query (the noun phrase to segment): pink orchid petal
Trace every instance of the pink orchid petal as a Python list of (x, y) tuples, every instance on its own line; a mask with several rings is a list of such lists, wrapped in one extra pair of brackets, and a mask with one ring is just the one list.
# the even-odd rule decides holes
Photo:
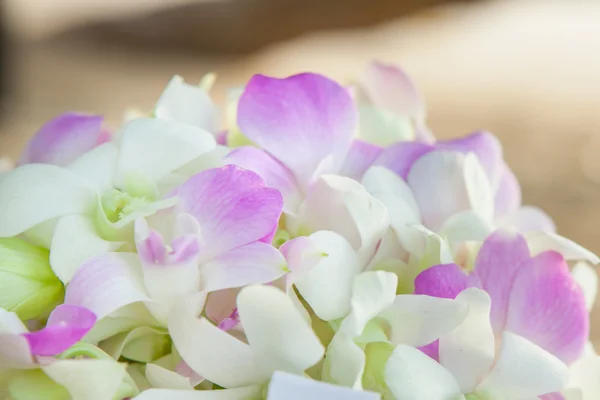
[(360, 180), (364, 174), (382, 152), (382, 147), (368, 143), (358, 139), (354, 139), (352, 144), (341, 168), (339, 174), (356, 180)]
[(494, 212), (497, 217), (505, 215), (515, 211), (520, 207), (522, 201), (521, 196), (521, 189), (516, 177), (505, 163), (504, 170), (501, 174), (496, 191), (494, 202), (495, 208)]
[(202, 286), (205, 291), (210, 292), (225, 289), (245, 286), (251, 284), (258, 284), (271, 282), (277, 279), (286, 273), (286, 263), (281, 253), (275, 248), (268, 244), (260, 242), (255, 242), (229, 251), (211, 260), (207, 263), (201, 265), (200, 270)]
[(435, 341), (425, 346), (419, 347), (418, 349), (431, 358), (439, 362), (439, 340), (435, 340)]
[(514, 227), (520, 232), (524, 233), (538, 231), (550, 232), (555, 233), (556, 231), (556, 227), (550, 216), (540, 209), (532, 206), (524, 206), (504, 216), (500, 221), (500, 225)]
[(303, 185), (308, 182), (324, 159), (331, 157), (334, 166), (340, 166), (350, 145), (356, 125), (356, 110), (348, 90), (324, 76), (308, 73), (304, 73), (280, 79), (257, 75), (251, 78), (239, 101), (238, 112), (238, 124), (243, 134), (260, 147), (264, 149), (293, 171)]
[(377, 165), (385, 167), (394, 172), (405, 180), (407, 180), (409, 172), (415, 162), (424, 155), (434, 150), (434, 146), (419, 142), (399, 142), (384, 149), (380, 156), (376, 159), (373, 165)]
[(560, 393), (557, 392), (553, 393), (547, 394), (540, 396), (539, 395), (539, 399), (544, 400), (567, 400), (567, 398), (563, 395)]
[(572, 362), (582, 355), (589, 335), (589, 316), (586, 308), (584, 295), (581, 289), (572, 276), (566, 263), (561, 255), (555, 252), (543, 252), (523, 265), (515, 278), (510, 297), (506, 329), (523, 337), (538, 345), (559, 358), (567, 364)]
[(515, 277), (522, 265), (530, 259), (529, 250), (525, 239), (515, 231), (505, 230), (499, 230), (490, 235), (482, 245), (475, 262), (475, 271), (481, 280), (482, 287), (490, 296), (492, 300), (490, 316), (495, 333), (501, 332), (504, 328), (508, 312), (510, 294)]
[(23, 153), (20, 160), (20, 164), (35, 163), (55, 164), (61, 166), (68, 165), (81, 155), (99, 145), (110, 140), (110, 134), (102, 129), (103, 117), (74, 113), (65, 113), (47, 122), (30, 141)]
[(204, 171), (194, 176), (181, 186), (178, 193), (179, 198), (178, 211), (190, 214), (196, 218), (203, 233), (205, 231), (203, 259), (209, 259), (236, 248), (258, 240), (270, 234), (278, 224), (283, 205), (283, 200), (280, 193), (276, 189), (265, 187), (265, 182), (255, 173), (235, 166), (229, 165), (224, 167)]
[(65, 304), (57, 307), (50, 315), (46, 327), (39, 331), (22, 334), (28, 340), (32, 355), (45, 356), (54, 356), (66, 350), (83, 338), (95, 324), (96, 320), (95, 314), (86, 308)]
[(223, 321), (231, 317), (237, 310), (236, 300), (240, 289), (238, 288), (231, 288), (233, 289), (228, 289), (211, 292), (208, 296), (205, 307), (205, 312), (207, 317), (218, 326)]
[(264, 151), (255, 147), (247, 146), (235, 149), (225, 157), (224, 163), (229, 164), (233, 164), (256, 173), (264, 179), (267, 186), (278, 189), (281, 193), (284, 199), (284, 207), (286, 212), (295, 212), (300, 205), (302, 196), (295, 178), (293, 174), (287, 167), (283, 166), (280, 162)]
[(425, 110), (424, 102), (416, 87), (408, 75), (402, 70), (394, 66), (377, 62), (373, 62), (368, 68), (362, 78), (361, 82), (369, 97), (373, 104), (393, 112), (398, 115), (414, 117), (418, 122), (424, 118)]
[(464, 272), (455, 264), (443, 264), (431, 267), (425, 270), (418, 275), (415, 280), (415, 289), (414, 294), (422, 294), (436, 297), (453, 299), (461, 292), (467, 288), (472, 287), (481, 287), (481, 283), (478, 276), (474, 273), (468, 275)]

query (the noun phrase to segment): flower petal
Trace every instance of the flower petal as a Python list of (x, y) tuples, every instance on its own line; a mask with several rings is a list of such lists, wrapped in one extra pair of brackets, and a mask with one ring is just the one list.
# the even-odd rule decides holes
[(113, 187), (113, 181), (115, 177), (119, 149), (115, 143), (111, 142), (99, 146), (82, 155), (66, 167), (71, 171), (81, 177), (88, 186), (100, 194)]
[(459, 385), (449, 371), (414, 347), (399, 344), (389, 358), (385, 367), (385, 380), (396, 400), (454, 400), (464, 399)]
[(498, 221), (501, 226), (512, 227), (516, 228), (520, 232), (524, 233), (536, 231), (556, 232), (556, 227), (550, 217), (543, 211), (537, 207), (529, 206), (523, 206), (510, 213), (506, 214), (503, 218)]
[(469, 393), (473, 392), (478, 383), (487, 375), (494, 361), (495, 355), (495, 346), (494, 335), (489, 318), (491, 303), (491, 299), (485, 291), (475, 288), (470, 288), (463, 291), (457, 296), (456, 300), (467, 304), (469, 308), (469, 312), (465, 320), (455, 330), (439, 339), (439, 355), (440, 363), (451, 372), (459, 384), (463, 393)]
[(0, 307), (0, 365), (6, 368), (27, 368), (35, 365), (27, 339), (21, 334), (27, 333), (27, 329), (16, 313), (7, 311)]
[(137, 255), (130, 253), (110, 253), (90, 260), (79, 268), (67, 288), (65, 299), (65, 304), (75, 305), (87, 308), (95, 314), (99, 320), (124, 306), (137, 302), (150, 300), (143, 289), (143, 281)]
[(341, 236), (335, 233), (326, 231), (320, 231), (309, 237), (316, 247), (324, 256), (323, 258), (308, 257), (307, 261), (312, 265), (300, 268), (305, 271), (295, 282), (297, 289), (319, 318), (329, 321), (344, 317), (350, 312), (351, 305), (352, 287), (355, 277), (360, 271), (361, 267), (355, 252), (347, 241)]
[(514, 231), (506, 230), (499, 230), (490, 235), (483, 244), (478, 254), (475, 264), (475, 271), (481, 280), (482, 287), (492, 298), (491, 314), (490, 315), (494, 331), (499, 334), (504, 328), (508, 312), (510, 293), (516, 275), (524, 262), (530, 259), (528, 246), (524, 238)]
[(472, 273), (468, 275), (464, 272), (455, 264), (443, 264), (436, 265), (425, 270), (418, 275), (415, 280), (415, 289), (414, 294), (420, 294), (442, 298), (454, 299), (460, 293), (464, 290), (471, 287), (481, 287), (481, 283), (477, 275)]
[(589, 318), (585, 303), (583, 292), (570, 273), (568, 266), (560, 255), (554, 252), (543, 252), (523, 265), (515, 278), (510, 296), (506, 329), (525, 338), (551, 353), (568, 364), (574, 361), (582, 355), (588, 338), (589, 330)]
[(304, 400), (308, 399), (315, 400), (380, 400), (380, 394), (362, 391), (357, 391), (347, 388), (316, 381), (279, 371), (274, 373), (270, 383), (267, 396), (267, 400)]
[(119, 188), (124, 188), (133, 173), (151, 182), (155, 182), (200, 156), (209, 152), (214, 149), (216, 145), (215, 140), (211, 134), (199, 128), (187, 124), (153, 118), (141, 118), (129, 122), (123, 129), (120, 146), (120, 150), (115, 185)]
[(424, 346), (449, 333), (462, 323), (467, 316), (469, 309), (467, 305), (458, 301), (421, 295), (397, 295), (393, 304), (378, 316), (383, 319), (389, 324), (389, 341), (395, 344), (403, 343), (418, 347)]
[(55, 308), (51, 314), (45, 327), (39, 331), (24, 334), (30, 346), (32, 354), (40, 356), (54, 356), (64, 351), (83, 338), (94, 325), (96, 321), (96, 316), (86, 308), (64, 304)]
[(566, 385), (568, 377), (568, 367), (555, 357), (529, 341), (515, 334), (505, 331), (502, 336), (501, 346), (494, 366), (490, 374), (477, 388), (477, 393), (485, 397), (504, 399), (528, 399), (548, 393), (561, 391)]
[(156, 364), (150, 363), (146, 365), (145, 375), (149, 382), (154, 388), (187, 390), (194, 390), (193, 386), (188, 378), (181, 375), (176, 372), (168, 370)]
[(240, 319), (250, 346), (266, 367), (273, 371), (277, 370), (301, 374), (305, 370), (314, 365), (322, 358), (324, 351), (323, 346), (316, 335), (297, 310), (291, 300), (281, 290), (267, 286), (250, 286), (245, 288), (239, 293), (237, 301)]
[(259, 146), (271, 154), (294, 172), (302, 185), (309, 181), (324, 159), (331, 157), (334, 166), (340, 166), (350, 145), (356, 124), (356, 111), (352, 100), (347, 90), (335, 82), (321, 75), (306, 73), (280, 79), (257, 75), (251, 78), (239, 101), (238, 112), (238, 123), (242, 133)]
[(341, 168), (339, 174), (359, 181), (365, 172), (370, 167), (380, 154), (382, 152), (382, 148), (376, 145), (374, 145), (358, 139), (354, 139)]
[(38, 163), (66, 166), (84, 153), (111, 139), (109, 133), (102, 129), (103, 117), (70, 112), (58, 116), (47, 122), (35, 135), (29, 142), (22, 154), (19, 164)]
[(226, 164), (233, 164), (256, 173), (264, 179), (267, 186), (278, 189), (282, 194), (284, 201), (284, 210), (287, 212), (295, 213), (300, 205), (302, 196), (300, 192), (295, 178), (291, 171), (284, 166), (276, 159), (266, 152), (255, 147), (247, 146), (235, 149), (228, 154), (223, 161)]
[(481, 242), (485, 240), (493, 230), (491, 223), (479, 214), (473, 211), (464, 211), (450, 217), (446, 222), (440, 231), (440, 235), (447, 238), (448, 241), (451, 246), (457, 244), (470, 241)]
[(0, 181), (0, 231), (0, 237), (10, 237), (18, 235), (26, 230), (52, 218), (68, 214), (91, 212), (96, 203), (96, 194), (91, 190), (73, 173), (65, 169), (53, 165), (39, 164), (28, 164), (17, 168), (5, 174)]
[(244, 387), (232, 389), (191, 391), (185, 390), (159, 389), (150, 389), (143, 392), (134, 399), (136, 400), (168, 400), (172, 399), (183, 400), (244, 400), (256, 398), (260, 398), (262, 387), (259, 385), (252, 385)]
[(578, 260), (587, 261), (595, 265), (599, 263), (600, 261), (599, 257), (595, 254), (574, 242), (566, 238), (551, 232), (536, 231), (538, 232), (530, 232), (525, 235), (532, 255), (535, 255), (548, 250), (555, 251), (561, 254), (567, 260)]
[(406, 181), (410, 173), (409, 172), (417, 160), (426, 154), (435, 150), (435, 148), (431, 145), (420, 142), (401, 142), (390, 145), (382, 151), (380, 155), (375, 161), (373, 165), (384, 167), (392, 171)]
[(242, 287), (251, 284), (269, 283), (277, 279), (286, 273), (286, 264), (284, 258), (278, 250), (269, 244), (259, 242), (255, 242), (229, 251), (213, 259), (207, 263), (201, 265), (200, 270), (202, 286), (203, 290), (210, 292), (231, 288)]
[(204, 304), (206, 294), (201, 293), (190, 296), (174, 306), (169, 317), (169, 330), (175, 347), (182, 358), (194, 372), (219, 385), (226, 388), (240, 387), (256, 383), (263, 383), (267, 381), (270, 375), (261, 365), (250, 347), (229, 334), (219, 329), (204, 318), (198, 318)]
[(263, 179), (253, 172), (230, 165), (224, 167), (204, 171), (189, 179), (178, 191), (179, 201), (177, 211), (191, 214), (197, 219), (205, 236), (202, 257), (206, 260), (230, 250), (258, 240), (270, 234), (278, 224), (283, 205), (281, 194), (276, 189), (265, 187)]
[(472, 152), (465, 156), (463, 170), (465, 184), (469, 199), (469, 203), (473, 211), (481, 216), (485, 221), (491, 221), (494, 214), (494, 195), (490, 181), (485, 172), (478, 159)]
[(94, 257), (115, 251), (124, 243), (120, 242), (110, 242), (102, 239), (97, 232), (93, 222), (90, 218), (80, 215), (69, 215), (60, 218), (56, 226), (51, 244), (50, 263), (54, 272), (62, 282), (66, 284), (70, 281), (77, 270), (84, 262)]
[[(595, 356), (584, 356), (572, 364), (570, 368), (570, 378), (568, 384), (569, 388), (580, 388), (582, 395), (582, 400), (593, 400), (600, 391), (600, 382), (597, 378), (600, 371), (600, 357), (593, 355)], [(572, 400), (569, 396), (567, 400)]]
[(361, 379), (365, 369), (366, 357), (363, 349), (358, 346), (351, 337), (343, 333), (336, 333), (327, 348), (322, 371), (322, 377), (323, 381), (354, 388), (359, 390), (362, 389)]
[(188, 124), (201, 128), (209, 132), (215, 132), (217, 123), (217, 109), (206, 90), (199, 86), (191, 85), (186, 83), (181, 76), (175, 75), (170, 81), (159, 98), (155, 107), (154, 113), (157, 118)]
[(589, 312), (593, 307), (596, 299), (598, 288), (598, 275), (592, 267), (585, 262), (578, 262), (574, 267), (571, 272), (575, 280), (579, 285), (583, 292), (585, 300), (586, 308)]
[(406, 141), (417, 140), (415, 129), (412, 119), (408, 116), (398, 115), (386, 109), (370, 104), (360, 104), (358, 109), (359, 113), (359, 138), (375, 145), (388, 146), (400, 141)]
[(519, 208), (521, 204), (521, 189), (516, 176), (505, 163), (504, 170), (500, 175), (499, 182), (496, 189), (494, 203), (494, 213), (497, 217), (509, 214), (509, 213), (513, 212)]

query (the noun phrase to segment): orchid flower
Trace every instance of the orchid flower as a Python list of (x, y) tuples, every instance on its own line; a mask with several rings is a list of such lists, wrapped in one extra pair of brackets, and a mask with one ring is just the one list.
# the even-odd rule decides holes
[(57, 276), (65, 283), (69, 282), (77, 268), (82, 262), (93, 256), (116, 250), (133, 241), (132, 222), (139, 217), (153, 215), (157, 210), (174, 206), (174, 198), (162, 198), (172, 186), (184, 181), (189, 175), (178, 171), (214, 148), (215, 142), (210, 134), (195, 127), (154, 119), (139, 119), (128, 123), (112, 142), (106, 143), (82, 155), (66, 167), (46, 164), (29, 164), (21, 166), (3, 176), (0, 182), (0, 237), (9, 237), (24, 233), (31, 241), (51, 250), (50, 263)]
[(570, 273), (568, 266), (561, 255), (551, 251), (543, 252), (532, 257), (525, 238), (516, 232), (501, 230), (496, 232), (486, 239), (478, 253), (474, 270), (468, 274), (455, 264), (438, 265), (425, 270), (415, 279), (415, 293), (447, 298), (453, 298), (466, 287), (479, 287), (486, 291), (492, 299), (491, 320), (494, 333), (499, 338), (504, 330), (519, 335), (553, 354), (567, 364), (571, 363), (582, 355), (589, 333), (589, 318), (583, 292)]
[[(562, 390), (566, 386), (568, 378), (568, 369), (559, 359), (519, 335), (507, 331), (499, 338), (495, 338), (490, 321), (490, 311), (494, 307), (489, 295), (480, 289), (470, 288), (458, 294), (455, 300), (469, 304), (469, 314), (462, 324), (450, 333), (439, 340), (440, 359), (439, 363), (413, 347), (405, 345), (399, 345), (389, 353), (385, 366), (384, 375), (386, 383), (395, 400), (455, 400), (495, 399), (528, 400), (544, 394)], [(495, 342), (501, 339), (499, 345)]]

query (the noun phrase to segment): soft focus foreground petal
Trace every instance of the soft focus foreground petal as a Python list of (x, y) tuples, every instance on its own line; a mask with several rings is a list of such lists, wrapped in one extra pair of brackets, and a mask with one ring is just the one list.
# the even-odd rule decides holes
[(381, 147), (366, 142), (358, 139), (354, 139), (341, 168), (339, 174), (359, 181), (365, 172), (373, 163), (381, 153), (382, 149)]
[(337, 332), (329, 344), (326, 353), (322, 371), (322, 378), (324, 381), (358, 389), (362, 389), (361, 380), (364, 372), (366, 359), (364, 351), (354, 342), (353, 338), (343, 333)]
[(96, 200), (96, 196), (93, 190), (88, 189), (85, 184), (73, 173), (65, 169), (52, 165), (34, 164), (20, 166), (4, 175), (0, 181), (0, 219), (2, 223), (0, 227), (0, 237), (11, 237), (52, 218), (68, 214), (92, 212)]
[(551, 353), (568, 365), (582, 355), (589, 333), (589, 317), (583, 292), (570, 273), (568, 266), (560, 254), (553, 252), (544, 252), (524, 264), (516, 275), (509, 299), (508, 317), (506, 321), (506, 329), (525, 338)]
[(239, 102), (238, 113), (238, 123), (242, 133), (259, 146), (264, 149), (292, 170), (302, 185), (306, 184), (325, 158), (332, 157), (333, 164), (339, 168), (350, 145), (356, 124), (356, 111), (352, 100), (347, 90), (335, 82), (321, 75), (305, 73), (280, 79), (257, 75), (251, 78)]
[(308, 399), (315, 400), (376, 400), (380, 399), (380, 395), (375, 393), (362, 391), (357, 391), (347, 388), (316, 381), (283, 372), (275, 372), (270, 382), (267, 396), (267, 400), (304, 400)]
[(29, 142), (22, 154), (18, 164), (40, 163), (66, 166), (84, 153), (109, 140), (111, 135), (102, 129), (103, 117), (70, 112), (58, 116), (46, 123)]
[(407, 180), (409, 172), (417, 160), (428, 153), (434, 151), (434, 146), (420, 142), (401, 142), (399, 143), (394, 143), (382, 151), (380, 155), (375, 161), (373, 165), (384, 167), (392, 171), (404, 180)]
[(269, 283), (276, 280), (287, 272), (285, 260), (280, 252), (270, 244), (256, 242), (231, 250), (200, 266), (200, 273), (203, 291), (211, 292), (231, 288), (242, 287), (251, 284)]
[(159, 98), (155, 107), (154, 113), (157, 118), (189, 124), (203, 129), (209, 132), (213, 132), (216, 130), (217, 118), (217, 110), (206, 90), (199, 86), (191, 85), (186, 83), (181, 76), (176, 75), (170, 81)]
[(162, 389), (150, 389), (143, 392), (134, 399), (136, 400), (169, 400), (173, 399), (180, 400), (244, 400), (260, 398), (262, 389), (260, 385), (253, 385), (245, 387), (232, 389), (210, 390), (194, 391)]
[(419, 120), (424, 119), (425, 109), (424, 102), (414, 83), (404, 71), (394, 66), (378, 62), (372, 62), (361, 77), (360, 81), (372, 103), (393, 112), (398, 115), (409, 116)]
[(338, 332), (342, 332), (351, 337), (356, 337), (361, 335), (368, 322), (394, 303), (398, 279), (397, 275), (393, 273), (384, 271), (368, 271), (359, 275), (354, 279), (351, 302), (351, 312), (343, 321)]
[(270, 234), (277, 225), (283, 206), (283, 201), (280, 193), (275, 189), (266, 187), (262, 178), (255, 173), (228, 164), (228, 166), (204, 171), (189, 179), (179, 190), (179, 203), (177, 207), (178, 211), (193, 215), (198, 221), (202, 230), (207, 235), (203, 238), (205, 249), (203, 259), (209, 259), (227, 251), (260, 239)]
[(124, 243), (106, 241), (99, 236), (92, 220), (88, 217), (80, 215), (69, 215), (59, 219), (55, 229), (51, 247), (50, 258), (50, 263), (54, 272), (62, 282), (66, 284), (71, 280), (77, 269), (81, 265), (86, 261), (94, 257), (117, 250)]
[(199, 375), (225, 388), (238, 387), (256, 383), (267, 382), (270, 372), (264, 370), (250, 347), (212, 324), (206, 318), (198, 318), (204, 304), (206, 294), (200, 293), (190, 296), (174, 306), (169, 317), (169, 332), (177, 351), (185, 362)]
[(499, 225), (509, 227), (514, 227), (520, 232), (524, 233), (538, 231), (552, 232), (552, 233), (556, 232), (556, 227), (550, 217), (542, 210), (536, 207), (530, 206), (523, 206), (510, 213), (507, 214), (498, 221)]
[(529, 341), (515, 334), (505, 331), (502, 336), (501, 345), (498, 356), (490, 374), (477, 388), (477, 393), (492, 400), (501, 399), (527, 400), (547, 393), (558, 392), (565, 388), (568, 377), (568, 367), (555, 357)]
[(403, 343), (418, 347), (424, 346), (449, 333), (462, 323), (469, 313), (469, 307), (465, 304), (458, 301), (421, 295), (397, 295), (393, 304), (379, 315), (389, 326), (389, 340), (395, 344)]
[(494, 203), (494, 213), (496, 217), (506, 215), (518, 209), (521, 204), (521, 189), (516, 177), (507, 165), (504, 163), (504, 169), (500, 176), (500, 180), (496, 189)]
[(449, 217), (459, 212), (471, 209), (470, 195), (467, 189), (464, 175), (465, 157), (459, 153), (431, 152), (418, 159), (414, 164), (408, 175), (408, 182), (412, 189), (420, 208), (423, 224), (437, 233)]
[(40, 356), (54, 356), (64, 351), (83, 338), (94, 325), (96, 321), (96, 316), (90, 311), (82, 307), (64, 304), (54, 309), (50, 315), (45, 328), (39, 331), (24, 334), (30, 346), (32, 354)]
[(465, 184), (469, 199), (470, 206), (473, 211), (481, 216), (485, 221), (492, 221), (494, 213), (494, 195), (490, 181), (480, 163), (478, 159), (472, 152), (465, 156), (463, 170)]
[(444, 264), (440, 265), (436, 265), (425, 270), (418, 275), (415, 280), (415, 289), (414, 294), (420, 294), (437, 297), (453, 299), (461, 292), (466, 289), (472, 287), (481, 287), (481, 283), (477, 275), (472, 273), (468, 275), (464, 272), (455, 264)]
[(191, 125), (153, 118), (141, 118), (129, 122), (123, 129), (121, 140), (117, 171), (115, 182), (117, 187), (124, 188), (128, 175), (133, 174), (139, 175), (148, 180), (154, 182), (162, 178), (200, 156), (214, 149), (216, 144), (212, 134)]
[(299, 226), (291, 230), (300, 233), (307, 231), (312, 232), (323, 230), (327, 230), (335, 232), (345, 237), (352, 246), (366, 260), (373, 256), (377, 243), (382, 237), (389, 224), (389, 220), (386, 208), (380, 201), (371, 196), (361, 184), (349, 178), (333, 175), (322, 175), (310, 186), (305, 203), (302, 205), (299, 218)]
[(539, 231), (535, 232), (530, 232), (525, 235), (532, 255), (535, 255), (548, 250), (559, 252), (566, 260), (578, 260), (587, 261), (594, 265), (599, 263), (600, 261), (599, 257), (595, 254), (576, 243), (566, 238), (551, 232), (546, 232)]
[(273, 371), (277, 370), (300, 374), (305, 370), (317, 363), (323, 357), (324, 349), (319, 339), (297, 310), (291, 300), (277, 288), (270, 286), (250, 286), (245, 288), (239, 293), (237, 302), (240, 319), (249, 343), (256, 355), (266, 367)]
[(137, 255), (132, 253), (111, 253), (89, 260), (79, 268), (68, 286), (65, 297), (65, 304), (71, 304), (87, 308), (95, 314), (99, 320), (126, 305), (137, 302), (150, 300), (143, 289), (143, 281)]
[(487, 375), (494, 361), (495, 355), (495, 346), (494, 335), (489, 318), (491, 303), (491, 299), (485, 291), (475, 288), (470, 288), (463, 291), (457, 296), (456, 300), (467, 304), (469, 308), (469, 312), (465, 320), (455, 330), (439, 339), (439, 354), (440, 364), (450, 371), (457, 381), (463, 393), (473, 392), (478, 383)]
[[(582, 395), (582, 400), (592, 400), (596, 399), (600, 390), (600, 381), (598, 377), (600, 373), (600, 357), (593, 355), (595, 356), (585, 356), (574, 362), (570, 368), (569, 388), (577, 388), (581, 390)], [(569, 397), (568, 400), (572, 400)]]
[(396, 400), (458, 400), (463, 399), (461, 388), (450, 372), (441, 365), (417, 349), (400, 343), (389, 358), (385, 367), (385, 380)]
[(302, 196), (295, 178), (291, 171), (280, 163), (279, 161), (263, 150), (255, 147), (247, 146), (235, 149), (228, 154), (223, 161), (226, 164), (232, 164), (254, 172), (263, 178), (267, 186), (275, 188), (281, 192), (284, 200), (284, 210), (287, 212), (296, 213), (301, 202)]
[[(297, 289), (319, 318), (329, 321), (344, 317), (350, 312), (351, 304), (352, 288), (355, 276), (360, 272), (361, 268), (356, 253), (345, 239), (336, 233), (325, 231), (321, 231), (309, 236), (310, 240), (314, 242), (316, 248), (325, 256), (318, 259), (317, 263), (312, 266), (301, 267), (306, 270), (295, 283)], [(309, 262), (316, 258), (308, 257)]]
[(598, 275), (592, 267), (585, 262), (578, 262), (571, 271), (573, 277), (582, 290), (584, 295), (586, 307), (589, 312), (592, 309), (596, 299), (598, 288)]
[[(112, 399), (118, 392), (123, 380), (126, 376), (125, 365), (112, 360), (103, 360), (83, 359), (81, 360), (57, 360), (43, 367), (43, 371), (53, 380), (67, 389), (73, 400), (103, 400)], [(130, 393), (125, 393), (123, 397), (135, 395), (137, 391), (135, 388), (131, 388)]]
[(479, 251), (475, 264), (475, 272), (481, 279), (482, 288), (492, 297), (491, 315), (492, 325), (496, 333), (502, 331), (505, 325), (508, 312), (510, 293), (516, 275), (524, 262), (530, 260), (529, 251), (525, 239), (515, 231), (509, 230), (498, 230), (488, 237)]

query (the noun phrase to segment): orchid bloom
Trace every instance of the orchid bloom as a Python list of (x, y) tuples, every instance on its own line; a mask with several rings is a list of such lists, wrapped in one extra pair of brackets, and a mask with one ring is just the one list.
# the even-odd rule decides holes
[(380, 400), (380, 395), (376, 393), (364, 391), (358, 391), (347, 388), (316, 381), (314, 381), (291, 374), (283, 372), (275, 372), (270, 382), (266, 400), (303, 400), (307, 399), (318, 400)]
[[(116, 329), (126, 330), (134, 327), (142, 334), (140, 325), (146, 325), (145, 333), (156, 337), (157, 332), (148, 331), (148, 326), (166, 328), (170, 310), (182, 297), (202, 291), (206, 293), (258, 283), (268, 283), (274, 281), (287, 272), (285, 260), (278, 250), (269, 244), (277, 226), (282, 207), (281, 195), (274, 189), (265, 187), (264, 181), (255, 173), (231, 166), (200, 172), (176, 190), (177, 205), (146, 220), (140, 218), (135, 225), (138, 253), (111, 253), (91, 259), (80, 267), (67, 288), (65, 303), (84, 306), (95, 312), (100, 320), (100, 325), (110, 325), (113, 318), (130, 321), (126, 328), (116, 323)], [(142, 302), (155, 320), (137, 315), (132, 318), (119, 316), (119, 311), (135, 305)], [(118, 332), (108, 328), (107, 334), (93, 336), (96, 342)]]
[[(568, 369), (559, 359), (519, 335), (507, 331), (503, 333), (501, 338), (496, 339), (490, 322), (490, 312), (494, 307), (489, 295), (480, 289), (468, 288), (457, 295), (455, 300), (469, 304), (469, 314), (462, 324), (439, 340), (439, 363), (413, 347), (405, 345), (398, 345), (387, 358), (384, 373), (385, 381), (395, 400), (464, 400), (495, 399), (529, 400), (538, 396), (561, 390), (566, 386), (568, 378)], [(501, 339), (499, 345), (495, 342)]]
[[(455, 264), (438, 265), (425, 270), (415, 279), (415, 293), (445, 298), (453, 298), (466, 287), (479, 287), (486, 291), (492, 299), (491, 320), (494, 333), (498, 338), (506, 331), (519, 335), (551, 353), (568, 365), (582, 355), (589, 333), (589, 318), (583, 292), (570, 273), (568, 266), (561, 255), (551, 251), (543, 252), (532, 257), (525, 238), (516, 232), (501, 230), (496, 232), (486, 239), (478, 253), (474, 270), (468, 274)], [(435, 348), (431, 349), (435, 358)]]
[[(69, 282), (79, 265), (90, 257), (116, 250), (133, 241), (133, 221), (140, 217), (152, 215), (157, 211), (174, 205), (174, 198), (163, 198), (167, 191), (187, 179), (189, 171), (183, 169), (214, 149), (215, 143), (211, 134), (194, 127), (156, 119), (137, 119), (127, 124), (112, 142), (105, 143), (82, 155), (65, 167), (47, 164), (31, 164), (23, 165), (5, 174), (0, 181), (0, 237), (10, 237), (21, 234), (37, 244), (50, 249), (50, 263), (56, 275), (65, 283)], [(62, 136), (56, 135), (56, 140), (61, 140)]]

